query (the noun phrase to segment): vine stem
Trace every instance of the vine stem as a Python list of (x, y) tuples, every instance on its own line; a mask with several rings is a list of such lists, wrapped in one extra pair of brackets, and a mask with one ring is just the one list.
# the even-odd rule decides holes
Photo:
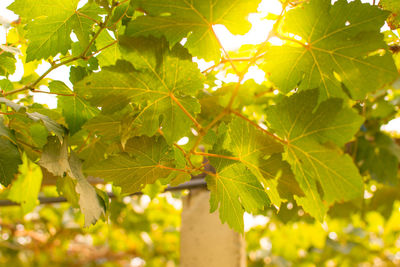
[[(228, 59), (224, 58), (218, 63), (202, 71), (203, 74), (208, 72), (223, 64), (228, 63), (229, 61)], [(249, 61), (253, 60), (253, 57), (243, 57), (239, 58), (231, 58), (231, 61), (234, 62), (242, 62)], [(265, 53), (263, 53), (259, 55), (258, 54), (257, 59), (259, 59), (263, 57)]]
[[(238, 94), (240, 87), (240, 85), (243, 80), (244, 76), (247, 72), (250, 67), (264, 54), (264, 50), (268, 43), (269, 39), (276, 35), (278, 27), (282, 20), (284, 13), (289, 2), (288, 1), (283, 4), (281, 12), (271, 31), (268, 35), (266, 39), (260, 46), (253, 57), (249, 58), (249, 62), (244, 70), (240, 72), (237, 69), (232, 59), (222, 45), (220, 41), (211, 26), (211, 29), (215, 37), (224, 53), (226, 57), (225, 61), (231, 63), (232, 67), (235, 72), (239, 77), (238, 81), (226, 108), (219, 114), (215, 118), (210, 124), (206, 126), (200, 134), (192, 148), (190, 153), (195, 153), (196, 148), (200, 143), (202, 139), (207, 132), (209, 130), (225, 116), (231, 112), (231, 108)], [(267, 131), (241, 114), (237, 113), (242, 118), (249, 121), (252, 124), (264, 132), (269, 135), (281, 142), (287, 144), (286, 140), (283, 140), (271, 133)]]
[(95, 34), (83, 52), (78, 56), (73, 57), (58, 63), (54, 64), (54, 61), (50, 68), (45, 71), (41, 76), (31, 83), (22, 87), (18, 89), (3, 93), (2, 95), (5, 96), (14, 94), (25, 91), (26, 90), (34, 90), (35, 86), (42, 80), (51, 72), (59, 67), (80, 59), (87, 60), (100, 51), (97, 51), (88, 56), (86, 56), (87, 53), (90, 49), (100, 34), (106, 27), (107, 24), (111, 17), (112, 12), (117, 5), (118, 4), (113, 4), (109, 13), (104, 22), (100, 23), (99, 24), (100, 27)]
[(201, 130), (202, 128), (201, 124), (197, 122), (197, 121), (186, 109), (179, 101), (174, 95), (172, 92), (169, 95), (170, 97), (178, 106), (185, 114), (195, 125), (197, 129)]
[(285, 40), (296, 43), (304, 47), (304, 48), (309, 49), (310, 46), (296, 39), (281, 35), (281, 34), (275, 32), (274, 35), (275, 36), (283, 40)]
[(222, 44), (211, 25), (210, 24), (210, 29), (213, 34), (219, 45), (223, 51), (223, 52), (225, 55), (227, 61), (231, 64), (233, 69), (236, 72), (234, 73), (239, 73), (239, 72), (236, 67), (236, 66), (229, 55), (229, 54), (225, 48), (224, 48)]
[(234, 157), (228, 156), (217, 154), (201, 152), (194, 151), (193, 154), (198, 155), (209, 157), (211, 157), (227, 159), (238, 161), (239, 161), (241, 160), (237, 157)]
[(51, 94), (61, 96), (76, 96), (76, 94), (66, 94), (60, 93), (50, 92), (38, 90), (33, 89), (32, 91), (31, 89), (31, 92), (36, 93), (40, 93)]
[(190, 171), (182, 169), (180, 169), (169, 167), (162, 165), (155, 165), (155, 167), (163, 169), (171, 170), (176, 171), (187, 173), (190, 173)]
[[(191, 161), (189, 156), (188, 158), (186, 151), (181, 147), (181, 146), (176, 143), (172, 144), (181, 151), (188, 162), (191, 168), (194, 169), (195, 167)], [(164, 133), (163, 132), (159, 127), (157, 131), (160, 135), (164, 136)]]
[(1, 112), (0, 110), (0, 115), (12, 115), (16, 113), (14, 112)]
[(263, 128), (256, 123), (252, 121), (240, 113), (236, 111), (232, 110), (231, 109), (231, 113), (248, 122), (266, 134), (270, 136), (278, 141), (283, 144), (287, 145), (288, 143), (287, 141), (282, 139), (274, 134)]

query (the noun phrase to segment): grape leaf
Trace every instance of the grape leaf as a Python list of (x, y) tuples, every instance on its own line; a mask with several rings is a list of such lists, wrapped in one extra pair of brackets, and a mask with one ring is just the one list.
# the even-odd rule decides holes
[(303, 38), (299, 41), (304, 45), (285, 45), (278, 47), (273, 47), (266, 52), (264, 70), (272, 75), (268, 78), (276, 84), (281, 91), (286, 93), (298, 86), (302, 90), (320, 87), (320, 96), (322, 100), (331, 97), (345, 97), (341, 82), (345, 85), (353, 99), (363, 99), (367, 93), (377, 90), (394, 81), (397, 76), (397, 71), (392, 57), (388, 50), (380, 30), (388, 13), (368, 4), (362, 4), (359, 0), (349, 3), (345, 0), (339, 0), (331, 7), (329, 1), (312, 0), (300, 8), (296, 8), (287, 12), (282, 29), (285, 34), (291, 34)]
[(15, 175), (18, 171), (18, 167), (22, 162), (20, 156), (18, 148), (7, 138), (7, 140), (4, 136), (0, 136), (0, 183), (5, 186), (8, 186), (11, 182)]
[(61, 143), (59, 139), (53, 136), (48, 136), (48, 143), (44, 146), (43, 150), (42, 155), (38, 163), (43, 167), (56, 176), (63, 177), (65, 173), (69, 170), (68, 154), (68, 150), (67, 143), (65, 140)]
[[(24, 19), (30, 20), (45, 15), (46, 16), (57, 15), (61, 10), (65, 8), (65, 1), (61, 0), (43, 0), (39, 1), (33, 0), (14, 0), (8, 7), (8, 9), (19, 15)], [(74, 1), (69, 1), (72, 2)]]
[(217, 63), (221, 56), (220, 46), (213, 33), (212, 26), (218, 24), (224, 25), (234, 34), (244, 34), (250, 29), (251, 24), (245, 19), (249, 12), (255, 12), (260, 1), (258, 0), (244, 1), (246, 0), (205, 2), (201, 0), (190, 1), (182, 0), (142, 0), (136, 5), (146, 12), (146, 16), (141, 16), (132, 21), (128, 26), (126, 33), (131, 36), (152, 35), (158, 37), (165, 36), (172, 46), (187, 36), (186, 46), (191, 54), (209, 61), (213, 60)]
[(55, 92), (59, 94), (67, 94), (65, 95), (58, 95), (58, 105), (61, 109), (69, 128), (71, 135), (79, 131), (84, 123), (96, 115), (101, 111), (89, 105), (85, 100), (78, 96), (71, 90), (62, 82), (58, 81), (54, 81), (49, 84), (49, 88), (51, 92)]
[[(94, 24), (93, 19), (100, 19), (99, 14), (104, 13), (96, 4), (88, 4), (77, 11), (77, 7), (79, 0), (65, 1), (58, 0), (53, 3), (50, 5), (58, 12), (52, 12), (48, 14), (44, 13), (40, 13), (41, 16), (37, 18), (32, 22), (28, 24), (28, 32), (27, 37), (30, 41), (26, 53), (27, 53), (26, 62), (32, 61), (36, 59), (48, 58), (50, 56), (54, 56), (59, 53), (64, 54), (71, 48), (71, 44), (72, 42), (70, 36), (72, 29), (83, 47), (89, 43), (89, 35), (91, 31), (91, 26)], [(57, 4), (61, 8), (57, 8), (53, 5)], [(35, 5), (32, 0), (31, 5)]]
[(169, 151), (169, 147), (163, 138), (151, 138), (144, 136), (130, 139), (126, 144), (125, 151), (132, 155), (124, 154), (120, 154), (112, 156), (90, 167), (85, 171), (90, 175), (99, 177), (116, 185), (121, 187), (123, 195), (137, 192), (143, 189), (145, 185), (154, 183), (157, 179), (166, 178), (173, 170), (173, 161)]
[(27, 116), (34, 121), (41, 121), (47, 129), (49, 132), (53, 132), (60, 140), (62, 140), (66, 132), (66, 131), (65, 127), (60, 124), (56, 123), (55, 121), (51, 119), (47, 116), (37, 112), (33, 112), (31, 113), (26, 113)]
[(229, 147), (233, 154), (238, 157), (241, 162), (246, 165), (265, 187), (267, 193), (272, 203), (279, 207), (281, 203), (281, 199), (277, 190), (277, 181), (265, 167), (265, 162), (264, 157), (270, 155), (283, 152), (283, 146), (270, 136), (262, 133), (262, 131), (254, 127), (255, 126), (239, 118), (235, 118), (229, 125), (230, 142)]
[(42, 172), (39, 166), (38, 166), (32, 162), (28, 161), (25, 156), (23, 164), (19, 168), (19, 174), (17, 178), (13, 183), (8, 194), (8, 199), (21, 204), (23, 214), (25, 214), (32, 211), (37, 204), (39, 203), (38, 199), (38, 195), (40, 190), (42, 179)]
[(16, 141), (14, 136), (11, 132), (9, 128), (4, 125), (4, 121), (2, 117), (0, 117), (0, 138), (5, 138), (12, 142), (13, 143), (17, 142)]
[[(130, 128), (139, 128), (139, 134), (144, 134), (150, 136), (154, 135), (161, 125), (166, 139), (170, 143), (176, 141), (183, 137), (193, 123), (186, 112), (193, 116), (200, 111), (200, 105), (193, 95), (202, 88), (202, 77), (194, 62), (187, 60), (188, 54), (184, 49), (178, 46), (169, 51), (164, 51), (161, 64), (154, 66), (147, 62), (146, 70), (138, 71), (126, 62), (119, 61), (116, 66), (103, 68), (102, 72), (93, 74), (76, 84), (74, 88), (78, 95), (83, 97), (96, 106), (101, 106), (103, 112), (108, 113), (123, 109), (130, 101), (141, 106), (140, 111)], [(142, 56), (141, 61), (146, 62), (146, 58)]]
[(72, 207), (79, 208), (79, 196), (76, 191), (76, 180), (68, 176), (64, 176), (66, 177), (59, 177), (56, 182), (57, 190), (59, 194), (67, 199), (69, 203)]
[(213, 212), (219, 207), (220, 218), (223, 223), (226, 222), (235, 230), (243, 233), (244, 229), (243, 217), (244, 211), (252, 212), (256, 212), (263, 209), (266, 206), (270, 204), (268, 197), (264, 190), (264, 189), (255, 176), (242, 164), (231, 160), (216, 158), (210, 159), (210, 163), (216, 170), (215, 175), (208, 175), (206, 178), (207, 186), (211, 192), (210, 205), (210, 211)]
[(95, 223), (104, 213), (104, 209), (100, 203), (98, 196), (95, 189), (87, 180), (83, 174), (81, 168), (81, 163), (79, 159), (75, 153), (71, 153), (71, 156), (69, 160), (70, 169), (69, 170), (69, 175), (76, 179), (76, 191), (79, 195), (79, 204), (81, 211), (84, 215), (85, 219), (85, 227), (89, 227), (90, 225)]
[(6, 92), (13, 90), (14, 88), (13, 84), (7, 79), (4, 79), (0, 80), (0, 93), (2, 89), (5, 93)]
[(16, 60), (14, 55), (8, 52), (6, 52), (0, 54), (0, 75), (3, 76), (7, 76), (8, 74), (12, 74), (15, 72), (16, 68)]
[(87, 167), (96, 163), (104, 159), (104, 155), (105, 155), (107, 149), (107, 145), (100, 139), (95, 139), (95, 140), (91, 142), (79, 153), (79, 157), (84, 160), (83, 165), (84, 168), (88, 168)]
[[(286, 159), (290, 164), (297, 180), (306, 197), (296, 197), (297, 202), (309, 213), (321, 221), (326, 210), (322, 201), (323, 198), (329, 205), (335, 201), (349, 200), (361, 196), (363, 191), (363, 181), (351, 159), (348, 155), (344, 155), (333, 143), (342, 144), (350, 139), (362, 123), (362, 119), (353, 111), (343, 106), (342, 101), (338, 99), (330, 99), (323, 102), (316, 109), (318, 98), (317, 90), (308, 90), (283, 99), (279, 104), (269, 108), (267, 114), (270, 125), (276, 132), (280, 136), (287, 142), (285, 147)], [(322, 187), (323, 197), (319, 194), (318, 186)], [(347, 118), (344, 122), (341, 118)]]
[(96, 134), (108, 139), (113, 139), (119, 136), (121, 132), (121, 122), (120, 118), (115, 115), (111, 116), (100, 114), (95, 117), (87, 121), (83, 127), (85, 129), (93, 132)]
[[(121, 53), (117, 44), (115, 44), (111, 46), (101, 51), (101, 52), (96, 58), (98, 59), (100, 66), (106, 66), (113, 65), (115, 64), (117, 60), (121, 58)], [(116, 41), (110, 34), (110, 33), (106, 31), (102, 31), (99, 35), (96, 40), (96, 47), (98, 50), (110, 45), (114, 42)]]

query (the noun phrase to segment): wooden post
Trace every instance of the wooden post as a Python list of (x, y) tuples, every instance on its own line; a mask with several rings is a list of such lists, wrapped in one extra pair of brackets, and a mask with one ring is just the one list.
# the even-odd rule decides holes
[(219, 218), (218, 212), (210, 214), (209, 209), (209, 191), (202, 189), (193, 189), (188, 196), (183, 199), (182, 224), (181, 231), (180, 266), (185, 267), (246, 267), (246, 261), (245, 242), (243, 236), (229, 228), (228, 224), (222, 224)]

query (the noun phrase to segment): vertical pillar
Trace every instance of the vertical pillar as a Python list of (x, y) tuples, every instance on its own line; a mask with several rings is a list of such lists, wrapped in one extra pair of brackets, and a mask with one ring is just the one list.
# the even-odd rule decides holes
[(230, 229), (228, 225), (220, 222), (218, 211), (210, 214), (209, 209), (209, 191), (202, 189), (193, 189), (188, 196), (184, 197), (183, 202), (180, 250), (181, 267), (246, 267), (246, 254), (244, 237), (240, 234)]

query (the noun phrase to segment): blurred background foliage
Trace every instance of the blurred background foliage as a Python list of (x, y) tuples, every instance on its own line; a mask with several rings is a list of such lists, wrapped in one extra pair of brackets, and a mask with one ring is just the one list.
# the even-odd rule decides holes
[[(146, 195), (113, 199), (108, 223), (100, 222), (86, 229), (82, 228), (83, 216), (66, 203), (37, 206), (34, 211), (22, 217), (20, 206), (1, 207), (0, 212), (0, 266), (165, 266), (170, 267), (179, 266), (179, 243), (180, 215), (182, 207), (181, 198), (186, 192), (171, 193), (167, 192), (152, 199)], [(317, 222), (306, 214), (292, 202), (288, 202), (277, 214), (275, 210), (266, 210), (264, 214), (245, 216), (245, 236), (247, 244), (247, 261), (249, 267), (270, 266), (398, 266), (400, 262), (400, 201), (394, 201), (389, 205), (385, 199), (390, 196), (389, 188), (372, 186), (375, 194), (366, 194), (361, 211), (355, 211), (350, 203), (334, 206), (330, 212), (335, 218), (328, 216), (323, 224)], [(46, 187), (47, 195), (51, 195), (52, 187)]]

